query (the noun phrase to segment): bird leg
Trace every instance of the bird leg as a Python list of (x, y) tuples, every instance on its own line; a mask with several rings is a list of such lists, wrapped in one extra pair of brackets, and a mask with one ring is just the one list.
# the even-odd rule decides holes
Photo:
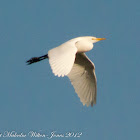
[(48, 58), (48, 54), (38, 57), (33, 57), (27, 61), (26, 60), (27, 65), (31, 65), (30, 64), (38, 62), (43, 60), (47, 58)]

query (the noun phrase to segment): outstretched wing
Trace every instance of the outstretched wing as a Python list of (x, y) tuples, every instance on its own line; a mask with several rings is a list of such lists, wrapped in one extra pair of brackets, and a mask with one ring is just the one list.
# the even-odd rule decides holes
[(68, 74), (71, 70), (73, 66), (75, 59), (75, 55), (77, 51), (77, 48), (75, 47), (75, 43), (67, 42), (65, 43), (60, 46), (50, 50), (48, 53), (49, 61), (51, 68), (55, 76), (57, 75), (58, 77), (62, 76), (62, 77)]
[(73, 66), (71, 71), (70, 72), (67, 76), (68, 76), (74, 88), (76, 93), (77, 93), (80, 98), (80, 99), (84, 106), (86, 104), (88, 107), (91, 104), (92, 107), (94, 103), (95, 105), (96, 103), (97, 86), (95, 71), (95, 67), (94, 65), (88, 57), (83, 53), (77, 53), (76, 56), (75, 62)]

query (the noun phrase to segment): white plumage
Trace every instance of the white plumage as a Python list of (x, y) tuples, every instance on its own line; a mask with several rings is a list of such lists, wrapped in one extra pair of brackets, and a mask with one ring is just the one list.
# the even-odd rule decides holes
[(92, 107), (96, 102), (97, 87), (96, 80), (95, 69), (94, 65), (88, 57), (83, 53), (77, 53), (76, 57), (75, 62), (72, 69), (68, 75), (67, 75), (69, 78), (75, 90), (75, 91), (78, 95), (80, 99), (84, 106), (86, 104), (88, 107), (91, 104)]
[(95, 67), (91, 60), (85, 55), (85, 52), (90, 51), (93, 47), (93, 43), (95, 43), (101, 40), (105, 40), (105, 38), (98, 38), (90, 36), (85, 36), (87, 37), (80, 37), (70, 40), (59, 46), (48, 51), (48, 55), (46, 55), (39, 57), (35, 57), (27, 61), (28, 64), (32, 64), (32, 63), (40, 61), (46, 58), (49, 58), (49, 62), (53, 73), (54, 73), (54, 75), (59, 77), (68, 76), (74, 88), (84, 106), (86, 104), (88, 107), (89, 105), (93, 106), (93, 104), (96, 104), (97, 84), (95, 72)]
[(50, 50), (49, 52), (48, 50), (49, 62), (52, 69), (53, 73), (59, 77), (62, 76), (62, 77), (66, 75), (71, 71), (73, 64), (75, 60), (75, 55), (77, 51), (77, 47), (76, 49), (75, 44), (70, 42), (71, 43), (66, 43), (66, 46), (65, 43), (60, 46)]

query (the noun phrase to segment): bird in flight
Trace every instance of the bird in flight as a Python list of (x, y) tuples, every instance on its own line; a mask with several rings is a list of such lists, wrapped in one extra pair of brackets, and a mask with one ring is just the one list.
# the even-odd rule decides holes
[(90, 36), (86, 36), (82, 37), (78, 37), (70, 40), (64, 43), (59, 46), (48, 51), (48, 54), (44, 55), (40, 57), (34, 57), (27, 61), (28, 66), (29, 65), (33, 63), (38, 62), (47, 58), (49, 59), (49, 61), (52, 71), (53, 72), (55, 76), (62, 77), (66, 76), (70, 79), (71, 83), (73, 86), (80, 99), (84, 106), (85, 105), (89, 106), (89, 105), (93, 106), (93, 104), (96, 104), (97, 86), (97, 82), (95, 72), (95, 67), (93, 62), (86, 56), (85, 52), (90, 51), (93, 47), (93, 43), (95, 43), (101, 40), (105, 40), (105, 38), (98, 38)]

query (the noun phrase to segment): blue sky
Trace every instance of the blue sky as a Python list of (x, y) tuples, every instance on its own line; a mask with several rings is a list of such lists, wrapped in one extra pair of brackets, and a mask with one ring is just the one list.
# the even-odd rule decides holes
[[(29, 131), (33, 131), (45, 133), (49, 133), (53, 131), (57, 131), (57, 133), (76, 132), (82, 132), (81, 138), (61, 138), (64, 139), (78, 139), (83, 140), (87, 139), (98, 140), (131, 140), (140, 138), (140, 101), (140, 85), (139, 81), (140, 61), (139, 62), (140, 43), (139, 35), (140, 15), (139, 0), (107, 0), (109, 1), (101, 0), (96, 1), (92, 0), (25, 0), (21, 1), (17, 0), (0, 0), (0, 58), (0, 72), (0, 112), (0, 133), (7, 131), (12, 131), (28, 133)], [(89, 57), (94, 63), (96, 68), (97, 84), (97, 104), (92, 108), (84, 108), (67, 77), (61, 78), (55, 77), (52, 73), (49, 65), (48, 60), (28, 66), (24, 62), (32, 57), (46, 54), (48, 50), (59, 45), (68, 40), (79, 36), (89, 36), (104, 37), (108, 39), (95, 44), (93, 50), (87, 53)], [(52, 138), (55, 139), (62, 139), (60, 138)]]

